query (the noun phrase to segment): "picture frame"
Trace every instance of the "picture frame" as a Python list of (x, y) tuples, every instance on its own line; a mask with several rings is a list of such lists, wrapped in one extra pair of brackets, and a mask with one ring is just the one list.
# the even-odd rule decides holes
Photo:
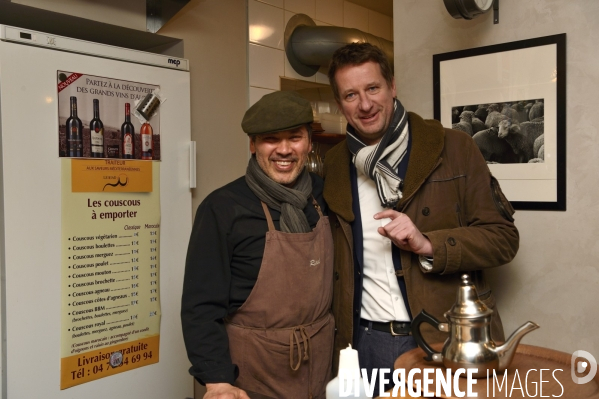
[[(499, 180), (502, 190), (516, 210), (566, 210), (566, 33), (433, 55), (434, 118), (440, 121), (444, 127), (467, 131), (469, 118), (472, 130), (471, 135), (481, 150), (491, 172)], [(482, 122), (477, 116), (486, 116)]]

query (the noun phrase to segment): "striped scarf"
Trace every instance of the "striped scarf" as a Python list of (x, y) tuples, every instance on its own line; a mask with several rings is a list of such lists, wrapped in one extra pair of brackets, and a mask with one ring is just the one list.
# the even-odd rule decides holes
[(376, 144), (368, 146), (357, 137), (355, 130), (351, 125), (347, 124), (347, 141), (348, 147), (353, 156), (353, 162), (358, 169), (375, 181), (382, 207), (394, 208), (402, 197), (402, 180), (397, 174), (398, 165), (406, 154), (409, 140), (408, 129), (408, 115), (400, 102), (395, 98), (394, 103), (394, 113), (389, 126), (381, 140)]

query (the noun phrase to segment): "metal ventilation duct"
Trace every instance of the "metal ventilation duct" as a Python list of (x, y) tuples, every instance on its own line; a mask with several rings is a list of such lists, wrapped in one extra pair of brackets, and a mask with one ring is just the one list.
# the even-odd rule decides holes
[(308, 16), (304, 14), (296, 14), (288, 22), (285, 31), (285, 51), (289, 62), (296, 72), (305, 77), (313, 76), (322, 67), (328, 67), (333, 53), (339, 48), (347, 44), (357, 42), (367, 42), (377, 46), (385, 53), (393, 68), (393, 42), (356, 29), (332, 26), (316, 26), (315, 22)]

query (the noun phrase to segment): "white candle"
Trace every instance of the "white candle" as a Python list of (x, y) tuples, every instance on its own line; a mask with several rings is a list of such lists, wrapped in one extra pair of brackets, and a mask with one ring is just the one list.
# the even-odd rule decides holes
[(340, 350), (339, 369), (344, 369), (348, 371), (354, 373), (357, 369), (359, 373), (359, 361), (358, 354), (357, 350), (353, 349), (350, 344), (346, 349)]
[[(340, 350), (339, 361), (339, 372), (337, 377), (336, 377), (327, 384), (326, 391), (326, 399), (337, 399), (343, 397), (348, 397), (363, 399), (371, 398), (365, 394), (364, 389), (363, 382), (360, 376), (360, 372), (358, 352), (349, 345), (348, 348)], [(340, 396), (342, 390), (344, 395)]]

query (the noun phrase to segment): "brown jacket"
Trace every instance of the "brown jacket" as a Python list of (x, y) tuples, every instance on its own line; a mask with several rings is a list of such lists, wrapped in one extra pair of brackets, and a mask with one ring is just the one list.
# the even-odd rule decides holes
[[(401, 251), (401, 260), (410, 310), (414, 317), (423, 309), (441, 321), (445, 321), (443, 315), (454, 303), (462, 272), (470, 272), (481, 299), (491, 308), (495, 308), (495, 300), (481, 270), (511, 262), (516, 254), (519, 244), (519, 235), (512, 218), (513, 209), (502, 193), (497, 182), (492, 176), (479, 150), (471, 138), (465, 133), (443, 128), (437, 120), (424, 120), (416, 114), (408, 113), (412, 145), (403, 191), (403, 197), (396, 209), (408, 215), (415, 224), (432, 242), (434, 253), (433, 270), (425, 273), (421, 267), (417, 255), (407, 251)], [(326, 154), (324, 197), (329, 207), (335, 248), (335, 271), (333, 309), (337, 327), (335, 346), (337, 352), (353, 341), (354, 322), (359, 319), (359, 309), (353, 309), (354, 287), (361, 287), (354, 278), (353, 243), (351, 224), (354, 220), (350, 176), (351, 155), (344, 140)], [(421, 330), (427, 342), (443, 342), (448, 336), (423, 324)], [(492, 337), (497, 341), (504, 340), (501, 321), (496, 311), (492, 324)], [(339, 359), (336, 352), (332, 359)], [(358, 270), (355, 275), (361, 277)]]

